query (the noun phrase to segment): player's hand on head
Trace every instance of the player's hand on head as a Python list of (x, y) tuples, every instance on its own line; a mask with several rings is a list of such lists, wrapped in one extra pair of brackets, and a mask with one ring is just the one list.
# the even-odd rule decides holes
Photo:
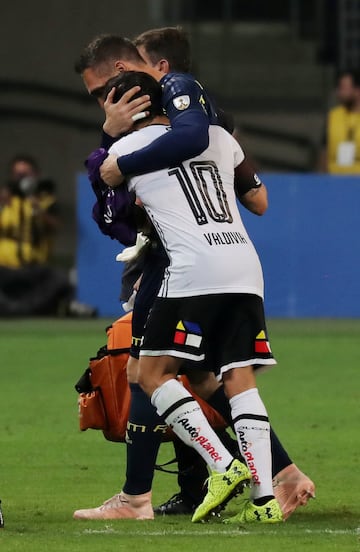
[(109, 155), (104, 161), (100, 167), (100, 174), (101, 178), (107, 185), (111, 187), (115, 187), (121, 184), (125, 180), (117, 164), (117, 155)]
[(134, 99), (130, 99), (141, 90), (139, 86), (135, 86), (124, 93), (124, 94), (117, 103), (113, 101), (115, 91), (115, 87), (110, 91), (104, 103), (104, 107), (106, 118), (102, 129), (109, 135), (113, 137), (117, 137), (129, 131), (132, 127), (134, 123), (133, 117), (143, 112), (147, 113), (146, 111), (151, 104), (149, 95), (144, 95)]

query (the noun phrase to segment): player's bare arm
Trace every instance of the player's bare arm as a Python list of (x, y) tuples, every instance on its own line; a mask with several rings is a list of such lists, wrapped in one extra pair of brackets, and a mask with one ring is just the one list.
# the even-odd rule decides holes
[(117, 161), (117, 156), (112, 154), (105, 159), (100, 168), (100, 174), (101, 178), (108, 186), (113, 187), (119, 186), (124, 180), (124, 177), (121, 172), (118, 166)]
[(241, 203), (251, 212), (258, 215), (263, 215), (266, 211), (268, 206), (267, 191), (265, 186), (255, 172), (251, 164), (245, 157), (242, 163), (235, 168), (235, 172), (234, 185), (236, 194)]
[(106, 118), (103, 127), (104, 132), (112, 137), (117, 137), (125, 133), (131, 129), (137, 116), (147, 110), (151, 104), (150, 100), (148, 95), (144, 95), (138, 98), (132, 100), (131, 98), (140, 91), (140, 86), (135, 86), (126, 92), (118, 102), (113, 103), (115, 88), (110, 91), (104, 103), (104, 107)]
[(261, 216), (266, 212), (268, 204), (267, 197), (267, 192), (266, 187), (262, 182), (260, 186), (261, 187), (253, 188), (250, 190), (240, 198), (240, 202), (250, 211), (253, 213)]

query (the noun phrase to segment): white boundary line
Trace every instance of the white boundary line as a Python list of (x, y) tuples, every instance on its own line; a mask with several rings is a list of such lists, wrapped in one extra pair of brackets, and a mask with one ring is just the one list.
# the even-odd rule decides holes
[[(150, 531), (137, 531), (132, 533), (132, 537), (137, 536), (141, 537), (148, 536), (187, 536), (222, 535), (226, 536), (247, 535), (253, 535), (260, 534), (264, 535), (289, 536), (294, 536), (297, 534), (322, 535), (327, 534), (335, 536), (342, 535), (360, 535), (360, 527), (353, 529), (346, 530), (336, 529), (303, 529), (288, 531), (277, 531), (272, 529), (266, 530), (265, 529), (258, 531), (254, 526), (255, 531), (249, 531), (238, 529), (230, 529), (226, 530), (222, 527), (217, 530), (212, 529), (203, 531), (197, 530), (175, 530), (171, 529), (167, 530)], [(124, 531), (107, 526), (102, 529), (96, 529), (88, 528), (81, 532), (80, 535), (103, 534), (120, 534), (124, 535)]]

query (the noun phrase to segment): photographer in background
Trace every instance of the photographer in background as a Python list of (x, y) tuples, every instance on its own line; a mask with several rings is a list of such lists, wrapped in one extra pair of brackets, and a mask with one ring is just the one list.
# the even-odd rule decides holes
[(74, 298), (74, 289), (65, 270), (49, 265), (55, 236), (60, 224), (60, 220), (55, 190), (55, 184), (50, 180), (41, 179), (39, 166), (36, 160), (28, 155), (18, 155), (9, 163), (8, 182), (0, 191), (0, 316), (62, 315), (87, 317), (94, 316), (97, 312), (91, 307), (77, 302)]
[(4, 199), (0, 216), (1, 231), (0, 240), (0, 265), (15, 268), (30, 264), (44, 264), (49, 262), (52, 250), (53, 240), (60, 223), (57, 200), (55, 194), (55, 185), (52, 181), (40, 179), (40, 172), (37, 160), (27, 155), (18, 155), (9, 164), (9, 180), (3, 194)]

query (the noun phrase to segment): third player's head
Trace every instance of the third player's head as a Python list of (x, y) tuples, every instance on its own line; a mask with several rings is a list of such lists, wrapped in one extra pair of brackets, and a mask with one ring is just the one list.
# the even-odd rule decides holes
[(134, 39), (134, 43), (143, 59), (151, 66), (155, 69), (165, 74), (171, 72), (181, 72), (186, 73), (190, 71), (191, 62), (190, 51), (190, 43), (187, 33), (180, 27), (163, 27), (165, 28), (154, 29), (144, 32)]
[(149, 73), (137, 71), (127, 71), (121, 73), (115, 77), (111, 78), (107, 83), (105, 89), (106, 96), (112, 88), (116, 88), (113, 99), (114, 103), (120, 100), (123, 95), (129, 90), (137, 85), (142, 89), (132, 97), (134, 99), (144, 94), (150, 95), (151, 104), (147, 111), (150, 114), (138, 124), (142, 124), (142, 121), (148, 123), (155, 118), (158, 117), (164, 116), (162, 105), (162, 89), (158, 81), (152, 77)]

